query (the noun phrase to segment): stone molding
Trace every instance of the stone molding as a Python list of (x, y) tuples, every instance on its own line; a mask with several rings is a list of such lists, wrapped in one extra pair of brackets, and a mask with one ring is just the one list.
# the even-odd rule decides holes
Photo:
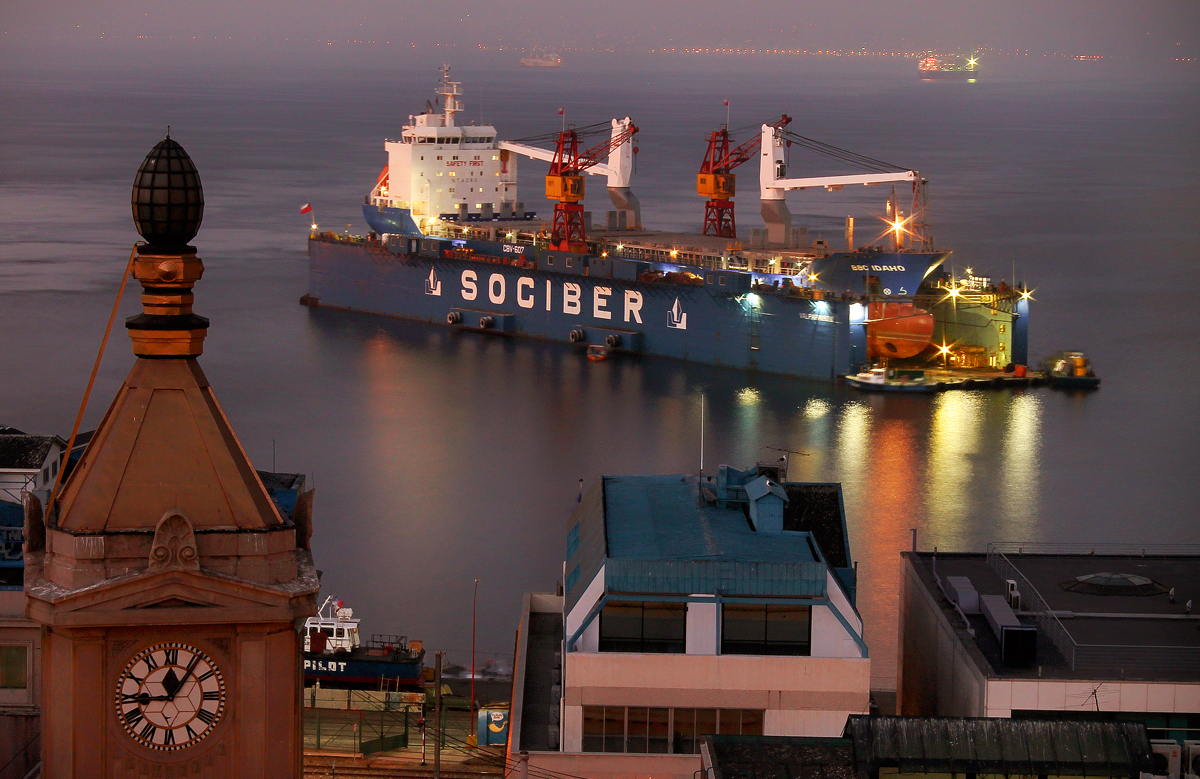
[(154, 539), (150, 553), (148, 569), (154, 571), (169, 568), (182, 568), (199, 571), (200, 567), (196, 542), (191, 524), (180, 511), (167, 511), (156, 526)]

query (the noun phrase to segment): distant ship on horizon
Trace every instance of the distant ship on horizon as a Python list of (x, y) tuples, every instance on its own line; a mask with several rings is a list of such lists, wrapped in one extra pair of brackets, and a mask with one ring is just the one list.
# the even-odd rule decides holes
[(561, 67), (562, 63), (561, 57), (557, 52), (549, 51), (539, 51), (536, 47), (528, 56), (521, 59), (520, 64), (529, 67)]
[(932, 52), (926, 52), (919, 57), (918, 64), (919, 77), (923, 80), (947, 79), (964, 80), (973, 80), (978, 77), (979, 69), (976, 56), (952, 55), (939, 55)]

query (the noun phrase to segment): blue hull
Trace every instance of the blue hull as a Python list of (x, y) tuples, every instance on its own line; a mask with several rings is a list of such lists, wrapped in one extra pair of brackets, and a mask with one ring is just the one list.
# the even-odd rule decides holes
[(363, 204), (363, 216), (371, 230), (379, 234), (396, 234), (417, 237), (422, 235), (411, 215), (410, 210), (406, 209), (373, 206), (368, 204)]
[(418, 685), (422, 666), (421, 662), (408, 663), (352, 659), (348, 656), (330, 655), (319, 656), (305, 653), (304, 660), (304, 674), (306, 682), (321, 681), (326, 683), (333, 682), (345, 684), (378, 684), (381, 679), (402, 684)]
[(374, 313), (439, 324), (579, 344), (608, 344), (612, 349), (833, 382), (867, 360), (863, 305), (840, 300), (812, 300), (783, 292), (752, 294), (748, 274), (705, 270), (708, 284), (695, 285), (637, 280), (637, 263), (532, 251), (530, 247), (490, 244), (487, 249), (498, 254), (489, 260), (444, 257), (451, 250), (439, 248), (433, 257), (412, 253), (414, 246), (437, 244), (429, 240), (392, 241), (408, 246), (395, 252), (378, 243), (356, 242), (321, 237), (309, 239), (309, 300), (312, 304)]
[(813, 260), (809, 273), (816, 274), (815, 285), (835, 294), (863, 295), (868, 292), (868, 278), (878, 279), (871, 293), (888, 297), (910, 298), (915, 295), (922, 281), (945, 261), (950, 252), (902, 252), (890, 253), (857, 251), (834, 253), (826, 257)]

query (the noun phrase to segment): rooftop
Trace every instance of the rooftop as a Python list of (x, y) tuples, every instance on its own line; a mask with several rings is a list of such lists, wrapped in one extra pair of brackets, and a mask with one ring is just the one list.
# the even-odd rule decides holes
[(34, 435), (22, 433), (11, 428), (0, 428), (0, 469), (27, 470), (37, 470), (41, 468), (55, 442), (63, 443), (55, 435)]
[(811, 738), (768, 736), (710, 736), (705, 740), (716, 779), (844, 779), (873, 776), (881, 768), (896, 768), (900, 773), (1035, 776), (1125, 777), (1154, 770), (1146, 729), (1141, 723), (971, 718), (869, 716), (849, 716), (843, 738)]
[(714, 505), (698, 505), (699, 477), (675, 474), (662, 476), (604, 476), (605, 521), (609, 557), (652, 560), (721, 560), (755, 562), (815, 562), (819, 559), (807, 532), (785, 532), (779, 536), (754, 532), (742, 507), (720, 508)]
[[(1164, 681), (1195, 679), (1200, 670), (1200, 547), (1157, 548), (1144, 555), (1142, 548), (992, 545), (986, 554), (907, 553), (922, 583), (934, 596), (962, 641), (979, 649), (976, 659), (987, 676), (1032, 679), (1040, 674), (1054, 678), (1120, 678)], [(983, 614), (966, 614), (975, 636), (970, 635), (953, 605), (940, 592), (935, 575), (945, 585), (949, 576), (967, 577), (979, 595), (1005, 595), (1007, 580), (1015, 580), (1022, 599), (1016, 615), (1022, 623), (1038, 626), (1036, 664), (1024, 669), (1002, 664), (999, 643)], [(1152, 585), (1137, 588), (1148, 594), (1130, 594), (1127, 578), (1109, 579), (1116, 587), (1095, 586), (1106, 579), (1088, 579), (1097, 573), (1124, 574), (1149, 580)], [(1081, 578), (1093, 586), (1080, 588)], [(1190, 615), (1185, 604), (1194, 601)]]
[(605, 476), (593, 483), (568, 521), (566, 593), (566, 607), (570, 610), (602, 568), (608, 592), (678, 594), (706, 593), (750, 597), (825, 597), (827, 576), (832, 568), (853, 602), (854, 576), (850, 566), (840, 485), (787, 483), (763, 493), (785, 497), (782, 532), (756, 532), (750, 520), (747, 494), (743, 482), (731, 483), (728, 496), (717, 497), (724, 476), (752, 479), (756, 469), (743, 472), (721, 466), (722, 477), (705, 477), (704, 502), (700, 503), (700, 476), (678, 474), (670, 475)]

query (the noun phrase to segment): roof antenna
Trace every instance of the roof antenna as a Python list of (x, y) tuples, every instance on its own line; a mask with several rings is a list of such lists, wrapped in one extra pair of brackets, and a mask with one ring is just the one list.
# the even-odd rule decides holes
[(166, 139), (170, 139), (170, 127), (168, 124), (166, 132)]

